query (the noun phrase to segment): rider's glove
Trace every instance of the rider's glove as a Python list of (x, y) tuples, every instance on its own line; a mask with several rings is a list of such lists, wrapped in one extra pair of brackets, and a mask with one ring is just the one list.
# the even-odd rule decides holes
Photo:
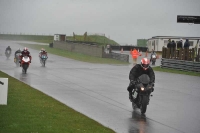
[(154, 87), (154, 83), (150, 83), (151, 86)]
[(137, 84), (136, 83), (136, 81), (132, 80), (129, 82), (133, 85)]
[(150, 84), (152, 87), (152, 93), (154, 90), (154, 83), (150, 83)]

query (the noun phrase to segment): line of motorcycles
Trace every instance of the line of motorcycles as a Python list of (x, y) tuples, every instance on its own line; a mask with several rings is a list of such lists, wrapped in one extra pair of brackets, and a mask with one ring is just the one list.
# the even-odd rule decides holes
[[(27, 72), (28, 67), (29, 69), (30, 62), (30, 58), (27, 56), (22, 57), (21, 61), (20, 58), (21, 54), (19, 53), (18, 52), (15, 56), (14, 61), (17, 67), (19, 67), (21, 63), (22, 70), (23, 71), (21, 72), (26, 74)], [(47, 55), (42, 55), (39, 57), (41, 65), (44, 67), (45, 67), (47, 59), (48, 58)], [(9, 59), (10, 55), (11, 55), (11, 51), (7, 50), (5, 53), (7, 59)]]

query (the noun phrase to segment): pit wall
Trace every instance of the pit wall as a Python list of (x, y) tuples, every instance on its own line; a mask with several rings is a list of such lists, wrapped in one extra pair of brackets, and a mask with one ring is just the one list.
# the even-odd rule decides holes
[(74, 43), (70, 42), (58, 41), (54, 41), (53, 43), (53, 47), (56, 48), (62, 49), (64, 50), (68, 50), (68, 51), (80, 53), (93, 56), (100, 57), (102, 58), (103, 53), (103, 49), (105, 48), (96, 45), (84, 44)]
[(129, 62), (129, 55), (122, 54), (110, 52), (108, 53), (106, 53), (103, 46), (93, 45), (81, 43), (77, 43), (62, 41), (54, 41), (52, 45), (52, 47), (65, 50), (69, 50), (68, 51), (80, 53), (92, 56), (103, 58), (110, 58), (118, 60), (125, 62)]

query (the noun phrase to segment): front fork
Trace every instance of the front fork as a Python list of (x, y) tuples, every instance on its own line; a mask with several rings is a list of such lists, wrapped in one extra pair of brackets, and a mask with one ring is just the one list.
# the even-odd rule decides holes
[(151, 96), (153, 95), (147, 94), (139, 94), (138, 100), (140, 105), (141, 105), (142, 101), (144, 96), (147, 97), (148, 101), (147, 99), (147, 105), (149, 105), (150, 97)]

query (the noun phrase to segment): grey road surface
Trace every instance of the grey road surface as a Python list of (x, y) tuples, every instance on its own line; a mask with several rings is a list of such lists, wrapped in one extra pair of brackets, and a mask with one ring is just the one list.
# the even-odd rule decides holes
[(7, 60), (4, 54), (5, 48), (9, 45), (13, 50), (17, 50), (20, 46), (16, 42), (0, 40), (0, 70), (21, 81), (39, 90), (72, 108), (80, 112), (119, 133), (199, 133), (200, 129), (200, 112), (199, 114), (200, 106), (200, 77), (182, 75), (160, 72), (155, 72), (156, 78), (155, 90), (148, 106), (146, 115), (141, 115), (139, 110), (135, 110), (133, 111), (131, 103), (128, 98), (128, 93), (126, 89), (129, 83), (128, 76), (129, 72), (132, 67), (132, 64), (128, 65), (110, 65), (86, 63), (50, 54), (47, 62), (46, 67), (42, 67), (39, 61), (37, 50), (29, 49), (33, 58), (32, 62), (26, 74), (22, 74), (22, 71), (20, 67), (16, 67), (13, 61), (14, 55)]

